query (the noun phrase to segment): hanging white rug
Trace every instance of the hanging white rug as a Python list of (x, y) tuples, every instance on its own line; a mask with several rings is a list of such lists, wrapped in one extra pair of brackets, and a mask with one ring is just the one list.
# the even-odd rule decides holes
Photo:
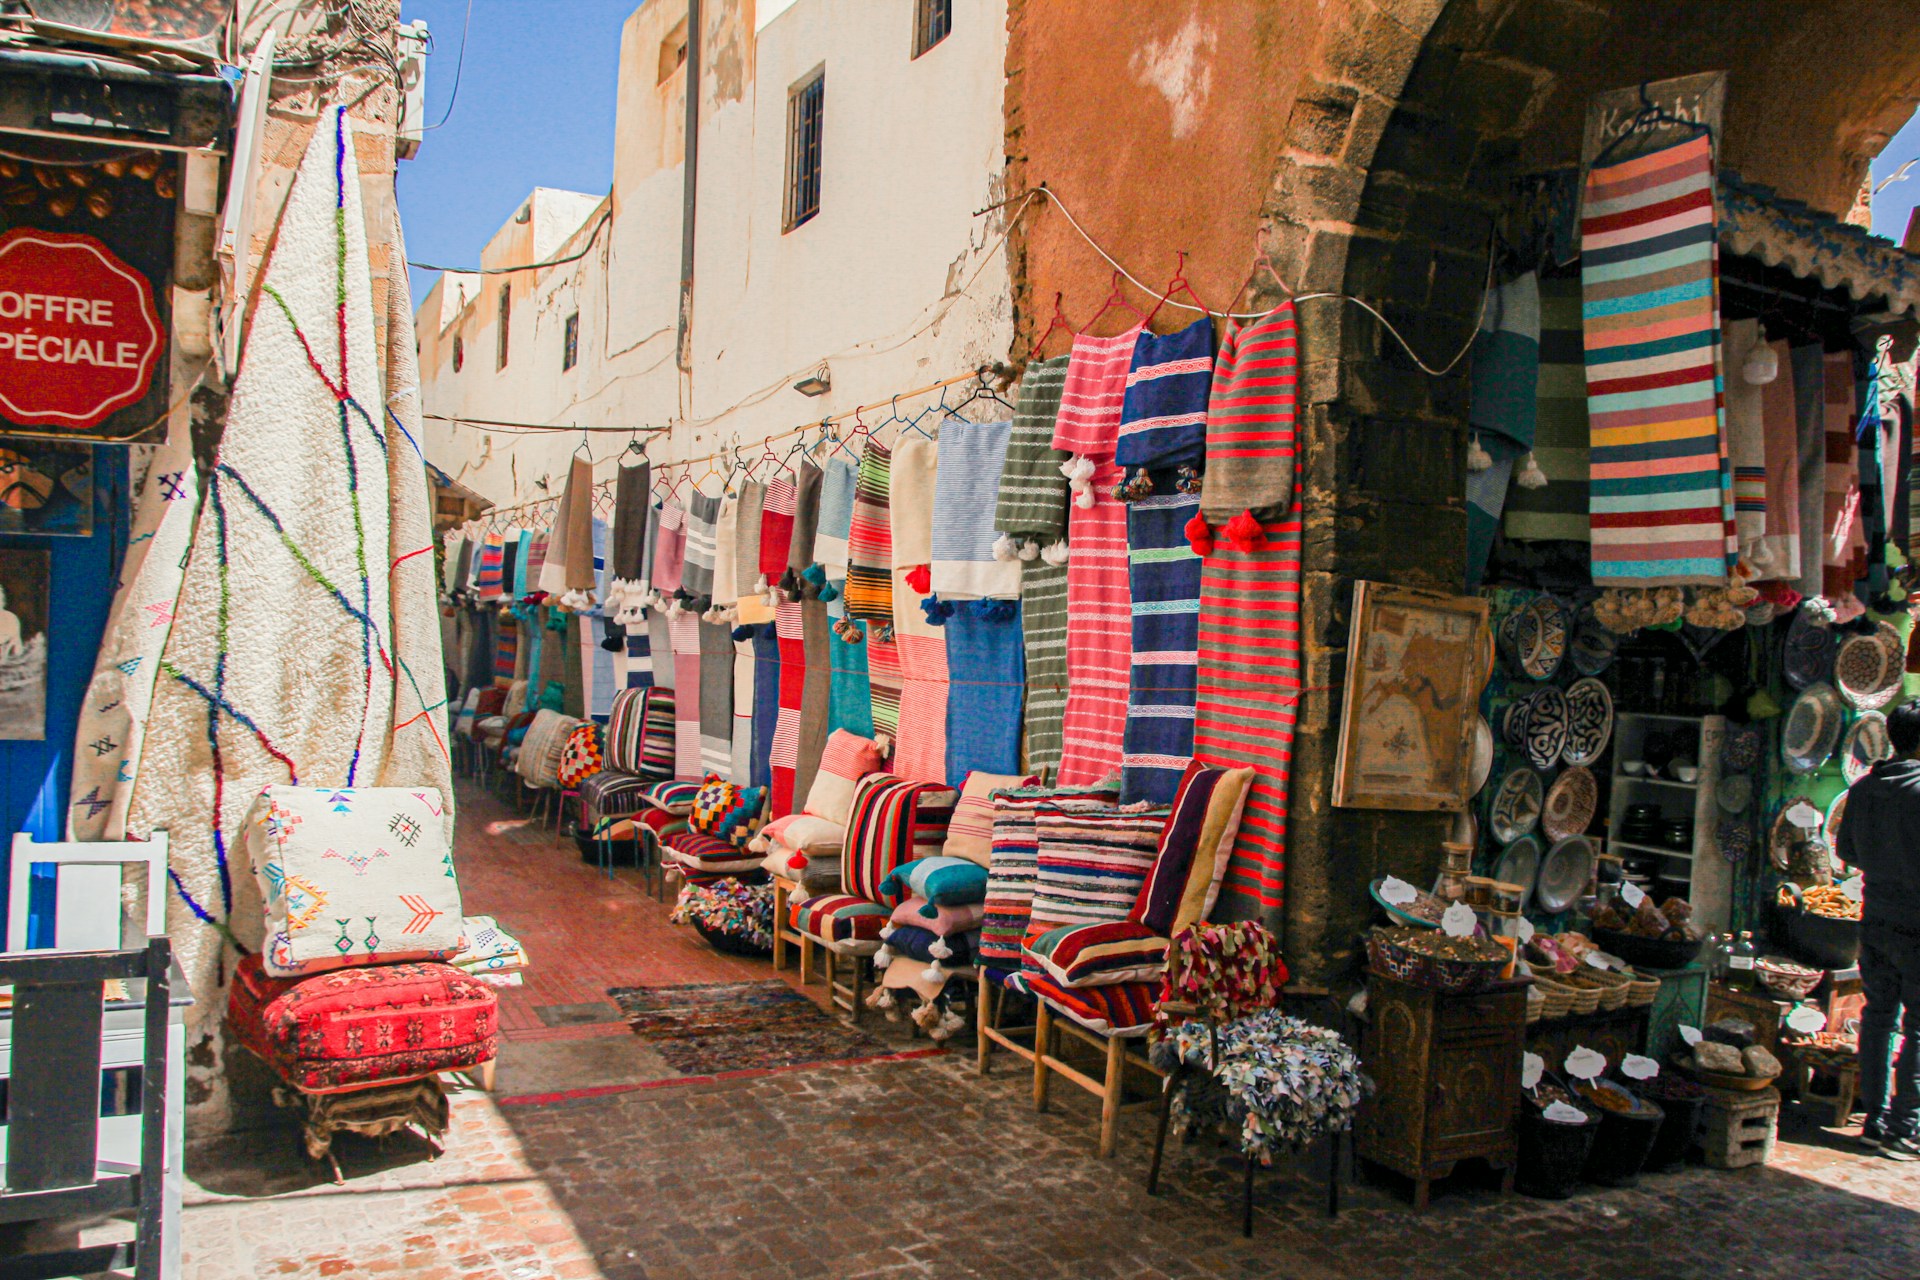
[(128, 822), (131, 836), (162, 826), (169, 830), (173, 887), (168, 913), (173, 945), (197, 1001), (188, 1017), (210, 1035), (226, 1006), (219, 987), (233, 965), (224, 934), (258, 950), (264, 917), (250, 868), (241, 864), (240, 824), (262, 788), (272, 784), (345, 787), (381, 782), (391, 737), (395, 666), (391, 641), (388, 430), (384, 424), (368, 257), (352, 131), (343, 111), (323, 112), (293, 185), (261, 282), (219, 450), (158, 675)]

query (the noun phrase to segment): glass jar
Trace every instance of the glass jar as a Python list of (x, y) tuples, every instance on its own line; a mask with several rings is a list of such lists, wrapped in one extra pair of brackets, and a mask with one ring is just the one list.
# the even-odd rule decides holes
[(1727, 983), (1735, 988), (1750, 990), (1757, 985), (1755, 966), (1758, 954), (1750, 931), (1741, 931), (1729, 949), (1727, 965)]

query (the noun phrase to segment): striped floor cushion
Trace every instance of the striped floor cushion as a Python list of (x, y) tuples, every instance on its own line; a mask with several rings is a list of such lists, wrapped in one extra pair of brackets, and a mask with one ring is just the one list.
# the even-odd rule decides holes
[(758, 869), (764, 856), (743, 850), (726, 839), (686, 829), (665, 837), (663, 843), (667, 858), (691, 871), (707, 874), (721, 874)]
[(695, 798), (701, 787), (701, 782), (686, 780), (669, 780), (657, 783), (648, 788), (641, 798), (647, 806), (683, 816), (691, 811)]
[(595, 837), (617, 842), (639, 839), (641, 827), (649, 830), (659, 840), (688, 829), (684, 816), (657, 809), (639, 812), (630, 817), (610, 820)]
[(1092, 925), (1064, 926), (1046, 931), (1026, 943), (1026, 956), (1045, 975), (1063, 987), (1082, 988), (1125, 982), (1157, 980), (1165, 971), (1170, 940), (1136, 923), (1121, 921)]
[[(1167, 808), (1127, 809), (1095, 802), (1060, 801), (1040, 805), (1035, 819), (1038, 842), (1035, 888), (1026, 936), (1029, 940), (1062, 925), (1087, 925), (1121, 921), (1127, 917), (1154, 862), (1169, 813)], [(1023, 957), (1023, 967), (1038, 973), (1037, 963), (1030, 957)]]
[(646, 809), (644, 795), (653, 785), (652, 780), (606, 769), (588, 777), (580, 784), (581, 828), (597, 836), (605, 826), (615, 821), (628, 818)]
[(1044, 1001), (1054, 1010), (1098, 1034), (1128, 1037), (1146, 1034), (1153, 1022), (1155, 1005), (1161, 989), (1161, 982), (1130, 981), (1101, 986), (1074, 988), (1063, 987), (1049, 977), (1027, 973), (1020, 975), (1016, 988)]
[(1039, 787), (998, 790), (992, 795), (993, 817), (990, 864), (980, 951), (981, 960), (1015, 969), (1021, 966), (1037, 871), (1038, 840), (1035, 820), (1040, 804), (1066, 799), (1099, 800), (1111, 804), (1118, 796), (1118, 785), (1105, 788), (1058, 789)]
[(841, 950), (854, 954), (871, 954), (880, 948), (879, 934), (891, 915), (888, 908), (863, 898), (847, 895), (825, 895), (795, 902), (790, 920), (795, 929), (820, 941), (836, 944)]

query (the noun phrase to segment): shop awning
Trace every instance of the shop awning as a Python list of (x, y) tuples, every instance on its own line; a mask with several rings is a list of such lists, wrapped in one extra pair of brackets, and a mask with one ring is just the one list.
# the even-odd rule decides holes
[(1910, 254), (1892, 242), (1797, 201), (1783, 199), (1770, 189), (1745, 183), (1733, 174), (1722, 172), (1718, 184), (1720, 241), (1726, 250), (1818, 282), (1827, 289), (1843, 290), (1866, 310), (1882, 308), (1891, 315), (1920, 316), (1920, 255)]

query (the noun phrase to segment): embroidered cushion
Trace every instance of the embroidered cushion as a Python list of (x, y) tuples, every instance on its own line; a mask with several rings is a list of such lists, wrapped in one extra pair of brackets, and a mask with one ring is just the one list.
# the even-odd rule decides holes
[[(1055, 801), (1038, 807), (1035, 820), (1038, 839), (1035, 891), (1025, 939), (1031, 940), (1058, 926), (1102, 923), (1125, 920), (1155, 859), (1170, 810), (1163, 807), (1123, 807), (1087, 801)], [(1037, 961), (1023, 953), (1023, 969), (1038, 971)]]
[(1038, 777), (990, 774), (973, 770), (965, 779), (942, 852), (945, 856), (963, 858), (984, 867), (990, 864), (993, 845), (994, 806), (993, 794), (999, 790), (1032, 787), (1038, 783)]
[(497, 1046), (497, 1000), (491, 986), (448, 965), (435, 963), (396, 963), (288, 978), (267, 975), (258, 954), (240, 960), (231, 986), (227, 1021), (239, 1042), (267, 1062), (285, 1082), (311, 1093), (332, 1093), (430, 1076), (443, 1071), (464, 1069), (494, 1058)]
[(763, 855), (748, 852), (724, 838), (689, 830), (676, 833), (665, 838), (663, 844), (669, 858), (682, 867), (701, 874), (730, 873), (758, 869)]
[(892, 924), (927, 929), (939, 937), (979, 931), (984, 914), (984, 904), (978, 903), (935, 907), (932, 917), (927, 917), (921, 909), (927, 905), (924, 899), (910, 897), (894, 908), (890, 918)]
[(604, 767), (601, 737), (604, 731), (599, 725), (589, 722), (576, 726), (568, 736), (561, 752), (558, 770), (558, 783), (565, 789), (576, 789), (581, 782)]
[(645, 804), (651, 807), (682, 815), (686, 814), (691, 810), (702, 783), (687, 780), (667, 780), (655, 784), (646, 789), (642, 797)]
[(1063, 987), (1088, 987), (1128, 981), (1149, 981), (1164, 975), (1170, 941), (1132, 921), (1122, 921), (1091, 925), (1068, 925), (1045, 931), (1027, 944), (1026, 955), (1042, 972)]
[(1161, 986), (1159, 982), (1131, 981), (1091, 987), (1064, 987), (1046, 975), (1023, 973), (1007, 984), (1046, 1002), (1054, 1010), (1098, 1034), (1123, 1036), (1142, 1035), (1153, 1023), (1155, 1005)]
[(1209, 917), (1228, 864), (1254, 773), (1251, 768), (1221, 769), (1190, 762), (1180, 782), (1155, 863), (1128, 918), (1146, 926), (1150, 931), (1170, 936)]
[(884, 757), (874, 740), (837, 728), (829, 737), (822, 753), (814, 779), (802, 808), (807, 813), (841, 826), (845, 825), (851, 809), (855, 786), (860, 779), (882, 768)]
[(1035, 818), (1040, 805), (1057, 800), (1075, 800), (1111, 804), (1117, 802), (1118, 784), (1108, 787), (1057, 789), (1041, 787), (1003, 790), (994, 794), (993, 844), (980, 947), (981, 960), (1015, 970), (1021, 965), (1037, 870), (1038, 838)]
[(791, 923), (796, 930), (825, 942), (839, 944), (841, 950), (855, 954), (871, 954), (880, 948), (879, 934), (888, 917), (888, 908), (866, 899), (840, 893), (803, 899), (794, 903), (791, 912)]
[(744, 851), (763, 821), (768, 788), (743, 788), (709, 774), (700, 785), (687, 815), (690, 828), (696, 832), (725, 839)]
[(466, 916), (463, 925), (467, 946), (449, 962), (457, 968), (469, 974), (512, 970), (526, 967), (528, 960), (524, 946), (519, 939), (500, 926), (493, 916)]
[(463, 947), (461, 900), (443, 817), (446, 808), (438, 791), (430, 788), (307, 788), (277, 783), (262, 790), (243, 823), (241, 841), (264, 902), (266, 969), (273, 976), (289, 976), (351, 965), (448, 958)]
[(585, 722), (543, 708), (535, 716), (516, 757), (515, 769), (531, 787), (548, 788), (557, 786), (561, 755), (572, 730)]
[(918, 859), (898, 866), (882, 880), (879, 887), (881, 895), (888, 898), (916, 897), (924, 900), (919, 912), (924, 918), (935, 918), (937, 907), (980, 902), (984, 900), (988, 876), (987, 869), (964, 859), (940, 856)]

